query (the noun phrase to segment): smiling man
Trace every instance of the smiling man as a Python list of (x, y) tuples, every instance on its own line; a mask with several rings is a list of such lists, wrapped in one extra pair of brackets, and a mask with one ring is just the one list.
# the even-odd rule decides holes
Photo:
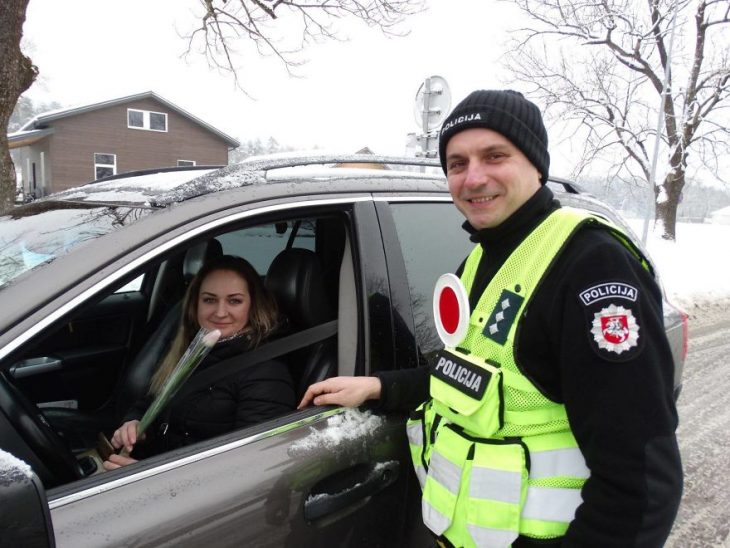
[[(441, 546), (507, 546), (658, 547), (664, 544), (676, 514), (682, 490), (682, 469), (675, 434), (677, 414), (673, 396), (673, 361), (663, 327), (662, 298), (648, 261), (619, 229), (586, 212), (561, 207), (546, 185), (549, 169), (548, 138), (538, 107), (515, 91), (479, 90), (466, 97), (445, 120), (440, 135), (440, 157), (454, 203), (467, 219), (463, 226), (476, 246), (457, 272), (469, 296), (470, 316), (468, 332), (456, 348), (444, 348), (431, 367), (380, 373), (377, 377), (333, 378), (311, 386), (299, 406), (334, 404), (354, 406), (376, 398), (383, 409), (414, 408), (408, 430), (415, 470), (423, 489), (422, 518)], [(453, 379), (460, 372), (479, 377), (479, 390)]]

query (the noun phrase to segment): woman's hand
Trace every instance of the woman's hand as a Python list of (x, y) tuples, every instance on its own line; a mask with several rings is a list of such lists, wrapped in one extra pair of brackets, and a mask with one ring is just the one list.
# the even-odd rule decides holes
[(116, 449), (124, 448), (127, 453), (131, 453), (135, 444), (145, 438), (144, 434), (138, 439), (137, 433), (140, 422), (139, 420), (133, 420), (123, 423), (114, 433), (111, 440), (112, 446)]
[(318, 406), (325, 405), (339, 405), (349, 407), (356, 407), (371, 399), (379, 399), (381, 392), (381, 380), (376, 377), (350, 377), (343, 376), (330, 378), (312, 385), (307, 390), (298, 406), (299, 410), (313, 403)]
[(107, 460), (103, 462), (103, 468), (108, 471), (120, 468), (120, 467), (124, 466), (138, 462), (137, 460), (130, 457), (112, 453)]

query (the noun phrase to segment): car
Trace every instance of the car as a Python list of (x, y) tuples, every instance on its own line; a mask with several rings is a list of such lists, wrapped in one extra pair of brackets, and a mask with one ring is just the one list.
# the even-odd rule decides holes
[[(440, 345), (432, 317), (432, 292), (438, 276), (457, 267), (472, 248), (436, 160), (362, 155), (257, 157), (235, 165), (174, 168), (124, 174), (55, 194), (15, 208), (0, 218), (0, 456), (1, 544), (45, 546), (422, 546), (433, 541), (420, 520), (419, 486), (411, 467), (403, 414), (382, 413), (376, 408), (309, 407), (270, 421), (152, 457), (111, 472), (102, 472), (97, 446), (99, 431), (110, 436), (127, 407), (146, 391), (152, 370), (175, 330), (185, 286), (212, 250), (248, 258), (269, 287), (288, 288), (274, 293), (295, 334), (304, 332), (306, 341), (276, 340), (272, 343), (291, 370), (300, 397), (310, 383), (334, 375), (368, 375), (387, 369), (418, 367), (435, 355)], [(563, 204), (587, 208), (631, 231), (614, 211), (565, 180), (549, 182)], [(677, 394), (686, 350), (686, 315), (665, 302), (665, 325), (674, 356)]]

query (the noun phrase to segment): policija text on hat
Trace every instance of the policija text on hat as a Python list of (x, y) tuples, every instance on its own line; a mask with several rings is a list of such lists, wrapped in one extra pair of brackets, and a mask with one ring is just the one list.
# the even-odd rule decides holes
[(676, 515), (682, 491), (682, 470), (675, 434), (677, 415), (673, 394), (673, 361), (663, 327), (662, 296), (647, 260), (619, 229), (581, 209), (562, 208), (546, 185), (549, 167), (548, 139), (539, 109), (516, 91), (479, 90), (466, 97), (444, 121), (438, 151), (454, 203), (467, 219), (463, 226), (476, 246), (456, 272), (468, 295), (470, 315), (466, 336), (454, 347), (446, 346), (428, 367), (382, 372), (372, 377), (335, 377), (310, 386), (300, 404), (358, 406), (370, 399), (381, 410), (411, 409), (407, 429), (415, 470), (422, 487), (422, 518), (441, 546), (511, 546), (658, 547), (664, 544)]

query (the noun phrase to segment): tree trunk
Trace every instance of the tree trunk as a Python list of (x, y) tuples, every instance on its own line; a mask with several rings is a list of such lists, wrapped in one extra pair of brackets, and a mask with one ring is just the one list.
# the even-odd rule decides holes
[(682, 168), (671, 170), (666, 177), (662, 185), (666, 194), (666, 198), (662, 201), (657, 201), (655, 209), (655, 222), (661, 223), (663, 230), (661, 237), (667, 240), (676, 240), (676, 227), (677, 211), (682, 191), (685, 184), (685, 170)]
[(22, 29), (29, 0), (3, 0), (3, 5), (0, 11), (0, 76), (0, 212), (7, 210), (13, 206), (16, 193), (16, 182), (15, 169), (9, 153), (7, 138), (7, 130), (10, 117), (20, 95), (32, 85), (38, 73), (37, 69), (32, 63), (30, 59), (21, 53), (20, 45), (22, 34)]

